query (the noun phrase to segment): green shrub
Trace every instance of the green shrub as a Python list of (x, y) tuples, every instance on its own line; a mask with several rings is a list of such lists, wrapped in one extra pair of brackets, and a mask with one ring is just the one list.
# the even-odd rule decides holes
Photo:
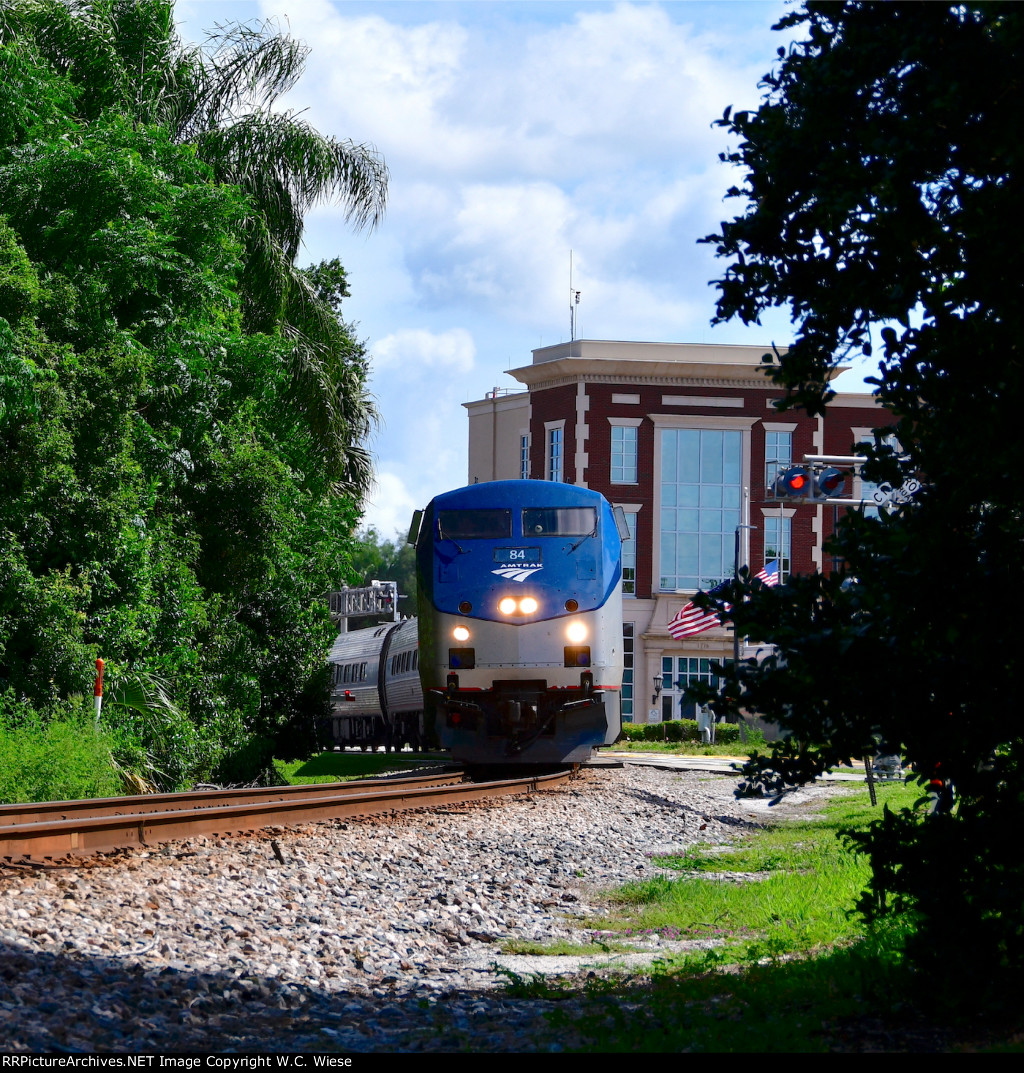
[(725, 745), (728, 744), (733, 744), (739, 741), (740, 733), (740, 729), (738, 724), (723, 723), (717, 723), (715, 730), (716, 743)]
[[(685, 719), (643, 724), (635, 723), (623, 724), (621, 738), (631, 742), (701, 742), (701, 737), (696, 720)], [(740, 728), (737, 724), (717, 723), (716, 728), (716, 743), (725, 745), (734, 744), (740, 741)], [(746, 740), (755, 744), (763, 741), (763, 733), (757, 728), (745, 728)]]
[(750, 746), (752, 751), (755, 749), (763, 749), (767, 744), (764, 732), (760, 727), (744, 724), (740, 724), (740, 738), (746, 745)]
[(673, 742), (681, 742), (684, 738), (684, 727), (682, 721), (671, 721), (663, 724), (664, 741)]
[(123, 792), (120, 780), (111, 759), (112, 737), (108, 731), (96, 727), (91, 713), (81, 701), (67, 701), (48, 714), (42, 714), (24, 702), (16, 701), (9, 692), (0, 698), (0, 804), (115, 796)]

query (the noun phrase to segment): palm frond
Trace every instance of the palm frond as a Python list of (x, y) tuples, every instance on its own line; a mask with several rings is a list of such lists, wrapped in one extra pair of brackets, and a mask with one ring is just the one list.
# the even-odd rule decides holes
[(213, 167), (218, 180), (238, 184), (265, 217), (270, 230), (291, 260), (297, 255), (302, 232), (302, 215), (319, 203), (335, 200), (344, 206), (347, 219), (358, 227), (377, 225), (384, 212), (388, 177), (386, 165), (372, 147), (325, 136), (291, 113), (261, 113), (246, 115), (227, 127), (208, 130), (198, 138), (199, 155)]
[(256, 111), (269, 111), (279, 97), (290, 90), (301, 76), (309, 50), (304, 44), (278, 31), (275, 23), (269, 20), (263, 23), (221, 24), (208, 34), (202, 50), (202, 79), (198, 86), (190, 126), (181, 131), (185, 137), (197, 137), (206, 131), (229, 124), (241, 116)]
[(105, 700), (106, 705), (125, 708), (144, 716), (147, 720), (159, 722), (163, 719), (169, 717), (176, 720), (184, 718), (178, 706), (172, 701), (169, 682), (157, 675), (143, 671), (134, 671), (119, 676), (108, 690)]

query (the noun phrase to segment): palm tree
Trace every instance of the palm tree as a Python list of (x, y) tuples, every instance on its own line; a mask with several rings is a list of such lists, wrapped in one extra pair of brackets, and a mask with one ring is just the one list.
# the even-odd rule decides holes
[(193, 145), (218, 182), (237, 185), (247, 196), (252, 212), (247, 222), (245, 266), (240, 283), (245, 327), (249, 331), (281, 333), (289, 342), (292, 361), (292, 399), (305, 418), (326, 475), (339, 486), (362, 496), (373, 475), (363, 442), (378, 416), (365, 388), (363, 364), (352, 360), (352, 339), (329, 306), (314, 291), (295, 263), (301, 244), (304, 214), (315, 205), (330, 200), (344, 205), (348, 220), (357, 228), (376, 226), (385, 208), (388, 174), (384, 162), (372, 147), (323, 135), (293, 112), (274, 109), (303, 73), (307, 47), (268, 23), (219, 25), (201, 45), (184, 45), (173, 24), (173, 0), (8, 0), (0, 17), (0, 45), (28, 38), (52, 66), (64, 73), (78, 88), (77, 112), (87, 122), (112, 109), (133, 117), (136, 122), (165, 126), (176, 141)]

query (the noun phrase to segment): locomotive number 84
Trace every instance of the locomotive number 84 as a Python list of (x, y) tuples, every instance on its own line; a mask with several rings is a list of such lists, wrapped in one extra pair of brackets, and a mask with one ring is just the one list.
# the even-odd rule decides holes
[(440, 495), (415, 517), (410, 537), (417, 549), (419, 660), (425, 721), (457, 761), (480, 764), (546, 764), (583, 761), (595, 746), (612, 743), (619, 734), (622, 667), (621, 541), (628, 533), (622, 513), (591, 489), (547, 481), (519, 480), (480, 483)]

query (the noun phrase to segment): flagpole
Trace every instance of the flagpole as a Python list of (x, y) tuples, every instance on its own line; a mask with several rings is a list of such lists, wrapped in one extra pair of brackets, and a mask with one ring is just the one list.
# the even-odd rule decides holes
[[(740, 579), (740, 568), (739, 564), (740, 554), (740, 533), (742, 529), (749, 530), (753, 530), (758, 528), (748, 523), (737, 526), (735, 532), (735, 549), (734, 572), (734, 580), (738, 583)], [(737, 627), (734, 616), (733, 627), (733, 647), (734, 663), (738, 663), (739, 659), (739, 636)]]

